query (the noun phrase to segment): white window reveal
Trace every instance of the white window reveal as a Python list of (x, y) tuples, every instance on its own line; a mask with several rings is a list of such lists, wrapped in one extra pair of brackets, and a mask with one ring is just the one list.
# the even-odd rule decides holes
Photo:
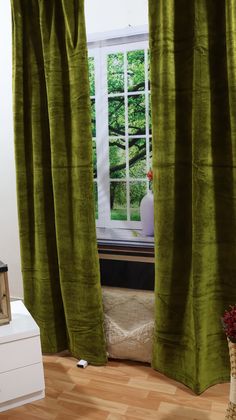
[(151, 166), (152, 151), (151, 144), (150, 95), (149, 70), (149, 57), (147, 35), (136, 36), (133, 43), (134, 37), (115, 38), (114, 45), (107, 46), (105, 42), (93, 43), (89, 51), (90, 90), (92, 110), (93, 158), (97, 227), (136, 229), (141, 228), (139, 207), (141, 200), (149, 188), (149, 184), (146, 174)]

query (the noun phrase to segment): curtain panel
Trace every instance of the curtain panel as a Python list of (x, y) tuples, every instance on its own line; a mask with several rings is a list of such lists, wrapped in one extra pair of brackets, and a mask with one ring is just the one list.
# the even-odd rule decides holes
[(211, 385), (229, 380), (229, 368), (227, 344), (221, 325), (221, 317), (228, 305), (236, 303), (236, 19), (236, 0), (223, 1), (205, 0), (149, 0), (149, 8), (153, 142), (154, 196), (155, 215), (156, 313), (152, 366), (157, 370), (187, 385), (198, 394)]
[(69, 349), (74, 356), (85, 359), (94, 364), (103, 364), (106, 360), (106, 355), (103, 328), (103, 315), (96, 238), (93, 190), (92, 155), (92, 145), (87, 54), (83, 0), (12, 0), (13, 30), (13, 72), (15, 148), (19, 225), (22, 268), (24, 287), (24, 302), (40, 327), (43, 351), (49, 353)]

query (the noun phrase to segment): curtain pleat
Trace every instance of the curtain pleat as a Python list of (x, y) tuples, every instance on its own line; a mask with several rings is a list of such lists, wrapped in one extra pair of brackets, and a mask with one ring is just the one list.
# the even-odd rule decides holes
[(156, 314), (152, 365), (156, 369), (192, 388), (196, 393), (200, 393), (211, 385), (229, 380), (229, 367), (227, 346), (220, 319), (225, 309), (236, 301), (236, 110), (236, 6), (235, 1), (191, 0), (149, 0), (149, 8), (153, 145), (154, 195), (155, 214)]
[(44, 352), (55, 352), (69, 348), (74, 356), (85, 359), (94, 364), (103, 364), (106, 360), (105, 343), (104, 339), (102, 302), (96, 239), (94, 202), (93, 193), (92, 144), (87, 54), (83, 0), (27, 0), (12, 0), (13, 28), (13, 71), (15, 147), (19, 224), (22, 270), (24, 285), (24, 302), (39, 325)]

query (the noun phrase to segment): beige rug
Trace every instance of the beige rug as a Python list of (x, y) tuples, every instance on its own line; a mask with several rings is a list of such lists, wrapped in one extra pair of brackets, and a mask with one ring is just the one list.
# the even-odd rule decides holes
[(122, 359), (126, 359), (147, 362), (151, 362), (152, 344), (152, 340), (154, 325), (154, 292), (138, 290), (109, 287), (102, 287), (104, 311), (105, 315), (105, 329), (107, 344), (108, 357)]

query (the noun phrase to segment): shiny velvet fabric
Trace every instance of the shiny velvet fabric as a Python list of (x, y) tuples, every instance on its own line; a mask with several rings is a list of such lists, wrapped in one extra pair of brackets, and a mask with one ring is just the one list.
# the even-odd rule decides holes
[(92, 156), (92, 143), (90, 121), (90, 107), (86, 41), (84, 17), (84, 0), (26, 0), (12, 0), (13, 26), (13, 62), (15, 147), (20, 240), (25, 303), (40, 327), (43, 352), (55, 352), (69, 348), (73, 355), (94, 364), (103, 364), (106, 360), (106, 356), (103, 329), (102, 304), (96, 238), (93, 193)]
[(226, 339), (222, 331), (220, 318), (228, 305), (236, 303), (236, 4), (235, 0), (224, 1), (204, 0), (149, 0), (150, 47), (151, 53), (151, 78), (155, 220), (156, 272), (156, 321), (152, 365), (156, 369), (192, 388), (196, 393), (200, 393), (211, 385), (229, 380), (229, 365)]

